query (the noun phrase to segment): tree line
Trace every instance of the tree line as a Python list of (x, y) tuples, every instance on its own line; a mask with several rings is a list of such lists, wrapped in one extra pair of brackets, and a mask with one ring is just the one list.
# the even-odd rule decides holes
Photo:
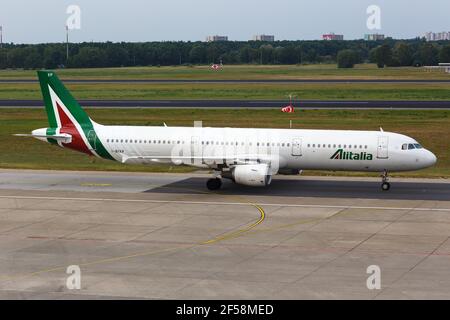
[(339, 67), (348, 68), (357, 63), (366, 62), (376, 63), (379, 67), (392, 66), (412, 66), (435, 65), (441, 62), (450, 62), (450, 41), (432, 42), (427, 42), (422, 39), (406, 40), (398, 40), (388, 39), (383, 41), (365, 41), (361, 40), (343, 41), (288, 41), (266, 42), (250, 41), (246, 42), (230, 41), (208, 43), (204, 42), (174, 42), (116, 43), (108, 42), (98, 43), (90, 42), (69, 44), (68, 53), (65, 43), (58, 43), (27, 45), (4, 44), (0, 51), (0, 69), (11, 68), (37, 69), (42, 68), (81, 68), (135, 66), (159, 66), (222, 63), (227, 64), (293, 64), (338, 63)]

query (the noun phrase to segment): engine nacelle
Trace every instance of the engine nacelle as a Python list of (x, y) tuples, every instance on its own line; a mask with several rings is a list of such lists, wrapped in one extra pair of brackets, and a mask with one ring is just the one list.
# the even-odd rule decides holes
[(233, 169), (232, 173), (232, 177), (235, 182), (239, 184), (250, 186), (267, 186), (271, 183), (272, 179), (272, 175), (271, 174), (269, 165), (265, 164), (250, 164), (248, 165), (238, 165)]

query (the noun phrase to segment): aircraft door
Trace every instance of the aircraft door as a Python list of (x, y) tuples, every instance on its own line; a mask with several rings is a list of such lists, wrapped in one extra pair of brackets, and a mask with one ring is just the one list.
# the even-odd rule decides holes
[(387, 159), (389, 155), (388, 152), (388, 144), (389, 138), (386, 136), (380, 136), (379, 138), (378, 136), (377, 154), (377, 158), (382, 159)]
[(300, 138), (296, 138), (292, 140), (292, 156), (302, 156), (302, 139)]
[(200, 141), (199, 137), (196, 136), (192, 136), (191, 139), (191, 163), (192, 165), (196, 164), (200, 164), (202, 163), (201, 158), (202, 154), (202, 150)]

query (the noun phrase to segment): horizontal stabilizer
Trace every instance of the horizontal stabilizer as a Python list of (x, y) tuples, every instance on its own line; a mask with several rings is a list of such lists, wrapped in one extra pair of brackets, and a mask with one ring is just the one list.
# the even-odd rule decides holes
[(72, 136), (69, 134), (64, 133), (52, 135), (40, 134), (35, 133), (31, 134), (14, 134), (14, 136), (27, 137), (33, 137), (41, 140), (44, 139), (52, 139), (65, 143), (70, 143), (72, 140)]

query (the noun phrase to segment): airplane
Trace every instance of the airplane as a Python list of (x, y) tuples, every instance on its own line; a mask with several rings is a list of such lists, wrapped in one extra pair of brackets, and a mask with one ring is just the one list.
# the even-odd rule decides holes
[(72, 149), (88, 155), (120, 162), (126, 164), (141, 164), (164, 163), (190, 166), (212, 170), (212, 177), (208, 179), (206, 185), (209, 190), (221, 189), (223, 178), (230, 179), (237, 184), (249, 186), (269, 186), (274, 174), (299, 174), (304, 170), (321, 170), (375, 172), (381, 173), (381, 188), (384, 192), (390, 189), (388, 172), (414, 171), (435, 165), (437, 158), (432, 152), (422, 147), (415, 139), (398, 133), (379, 131), (282, 129), (190, 127), (151, 126), (109, 126), (98, 124), (89, 117), (59, 79), (54, 71), (37, 71), (50, 127), (33, 130), (31, 136), (60, 147)]

